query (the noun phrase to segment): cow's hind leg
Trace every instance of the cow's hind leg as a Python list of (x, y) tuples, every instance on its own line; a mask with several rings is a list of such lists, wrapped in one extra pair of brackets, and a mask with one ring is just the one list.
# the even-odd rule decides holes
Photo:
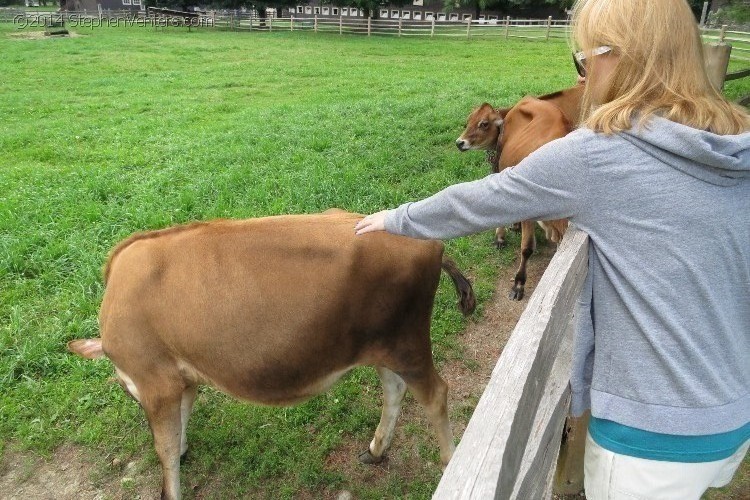
[(431, 424), (435, 428), (440, 449), (440, 455), (443, 466), (447, 465), (455, 449), (447, 409), (447, 402), (448, 386), (435, 370), (431, 363), (423, 375), (417, 377), (404, 375), (404, 379), (415, 398), (423, 407)]
[(395, 425), (400, 412), (401, 404), (407, 388), (406, 384), (402, 378), (392, 371), (383, 367), (376, 367), (381, 380), (383, 388), (383, 406), (380, 421), (368, 449), (359, 456), (360, 461), (367, 464), (379, 463), (383, 458), (384, 454), (390, 446), (393, 436)]
[(505, 237), (506, 233), (505, 227), (498, 227), (495, 231), (495, 237), (493, 243), (496, 249), (500, 249), (504, 247), (506, 243)]
[(170, 384), (149, 383), (150, 390), (141, 390), (141, 403), (147, 416), (154, 440), (154, 446), (162, 466), (162, 488), (161, 499), (176, 500), (181, 497), (180, 486), (180, 459), (182, 428), (181, 422), (182, 388), (170, 387)]
[(197, 386), (194, 385), (186, 387), (182, 394), (180, 407), (181, 425), (180, 456), (181, 463), (183, 464), (188, 452), (187, 435), (187, 425), (197, 393)]
[(522, 300), (524, 295), (524, 289), (527, 276), (527, 261), (534, 251), (536, 246), (535, 233), (535, 223), (532, 221), (522, 221), (521, 261), (514, 279), (514, 285), (509, 294), (510, 300)]

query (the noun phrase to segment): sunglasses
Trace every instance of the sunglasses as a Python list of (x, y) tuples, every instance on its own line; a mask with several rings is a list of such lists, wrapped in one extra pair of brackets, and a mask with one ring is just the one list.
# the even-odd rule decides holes
[(592, 57), (600, 55), (605, 54), (614, 50), (609, 46), (601, 46), (588, 51), (583, 51), (575, 52), (572, 54), (575, 67), (579, 76), (586, 77), (586, 58), (587, 60), (586, 52), (590, 53), (588, 57)]

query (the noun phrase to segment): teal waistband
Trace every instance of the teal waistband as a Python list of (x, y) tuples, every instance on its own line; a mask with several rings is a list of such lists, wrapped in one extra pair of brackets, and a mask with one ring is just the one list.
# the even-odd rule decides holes
[(655, 433), (619, 424), (610, 420), (600, 419), (592, 416), (589, 423), (589, 432), (596, 443), (606, 449), (615, 453), (646, 459), (687, 463), (696, 463), (722, 460), (731, 456), (750, 438), (750, 422), (735, 430), (718, 434), (694, 436), (687, 436)]

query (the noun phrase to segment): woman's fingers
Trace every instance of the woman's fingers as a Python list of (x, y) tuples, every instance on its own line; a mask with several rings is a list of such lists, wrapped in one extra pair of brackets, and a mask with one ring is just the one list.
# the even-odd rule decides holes
[(366, 216), (366, 217), (358, 222), (355, 227), (355, 233), (358, 235), (376, 231), (385, 231), (385, 223), (384, 225), (386, 211), (382, 211), (377, 213)]

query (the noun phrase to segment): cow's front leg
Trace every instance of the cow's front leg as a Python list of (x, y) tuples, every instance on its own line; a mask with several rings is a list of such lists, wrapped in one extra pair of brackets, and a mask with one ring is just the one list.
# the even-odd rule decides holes
[(383, 406), (380, 421), (373, 438), (368, 449), (359, 456), (359, 460), (366, 464), (372, 464), (381, 462), (385, 453), (390, 446), (393, 437), (395, 425), (400, 412), (401, 404), (407, 388), (406, 384), (402, 378), (392, 371), (383, 367), (376, 367), (383, 387)]
[(510, 300), (522, 300), (524, 295), (524, 289), (527, 276), (526, 272), (527, 266), (527, 262), (529, 258), (535, 250), (536, 242), (534, 233), (535, 227), (534, 222), (525, 221), (521, 223), (522, 236), (521, 247), (521, 260), (514, 279), (514, 284), (509, 294)]

